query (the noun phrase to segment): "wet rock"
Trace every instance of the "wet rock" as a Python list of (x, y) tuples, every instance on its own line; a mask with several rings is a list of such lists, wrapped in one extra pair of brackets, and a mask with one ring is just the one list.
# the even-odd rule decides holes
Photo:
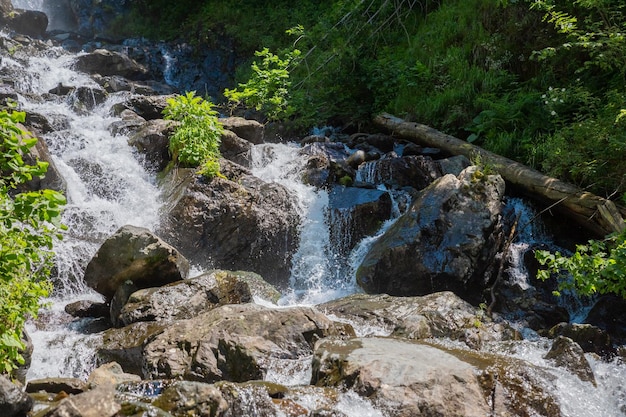
[(223, 416), (229, 408), (229, 405), (224, 398), (220, 390), (214, 386), (205, 383), (184, 381), (178, 381), (166, 388), (157, 399), (153, 401), (153, 405), (175, 416)]
[(128, 143), (144, 156), (144, 165), (149, 169), (158, 172), (163, 171), (171, 159), (169, 151), (169, 141), (178, 124), (171, 121), (160, 119), (148, 120), (136, 133), (129, 138)]
[(23, 417), (33, 408), (33, 401), (27, 394), (23, 392), (22, 388), (14, 384), (4, 376), (0, 374), (0, 414), (4, 417)]
[(121, 405), (116, 401), (115, 396), (116, 393), (113, 385), (108, 384), (97, 387), (81, 394), (70, 396), (64, 399), (56, 406), (47, 412), (43, 412), (42, 417), (96, 417), (116, 417), (121, 410)]
[(144, 118), (138, 115), (134, 111), (127, 109), (123, 109), (119, 115), (122, 119), (115, 121), (109, 125), (108, 129), (110, 133), (114, 136), (121, 135), (131, 135), (137, 132), (145, 125), (146, 121)]
[(21, 34), (38, 38), (41, 38), (45, 35), (48, 24), (48, 18), (46, 14), (40, 11), (15, 9), (6, 17), (6, 23), (8, 27), (16, 32)]
[(615, 351), (609, 334), (597, 327), (589, 324), (567, 323), (561, 323), (550, 329), (548, 336), (552, 338), (563, 336), (571, 339), (581, 347), (584, 352), (591, 352), (596, 353), (602, 356), (612, 355)]
[(48, 162), (48, 168), (46, 174), (42, 177), (33, 178), (27, 185), (28, 189), (34, 191), (46, 189), (50, 189), (63, 192), (67, 189), (67, 186), (57, 167), (45, 141), (40, 138), (35, 145), (30, 151), (30, 155), (25, 158), (26, 163), (33, 164), (37, 161)]
[(458, 155), (451, 157), (447, 158), (438, 160), (436, 162), (439, 166), (442, 175), (452, 174), (458, 177), (462, 171), (472, 165), (468, 158), (462, 155)]
[(225, 129), (229, 130), (236, 134), (237, 136), (254, 144), (260, 144), (264, 142), (264, 125), (255, 120), (251, 120), (240, 117), (230, 117), (226, 118), (220, 118), (219, 121)]
[(276, 183), (267, 183), (252, 175), (247, 169), (223, 159), (220, 162), (222, 174), (227, 178), (216, 177), (209, 181), (195, 175), (193, 170), (178, 169), (170, 173), (164, 185), (164, 194), (166, 198), (166, 210), (161, 235), (175, 246), (193, 263), (209, 269), (214, 268), (251, 271), (259, 274), (272, 285), (285, 286), (290, 275), (292, 253), (297, 246), (299, 217), (296, 211), (295, 200), (286, 188)]
[(390, 415), (399, 416), (434, 415), (467, 417), (489, 415), (490, 409), (485, 398), (480, 384), (476, 377), (474, 367), (437, 348), (397, 340), (378, 338), (360, 338), (347, 341), (323, 340), (316, 347), (313, 362), (313, 372), (312, 383), (322, 386), (343, 386), (354, 389), (359, 394), (369, 398), (382, 405)]
[(79, 394), (87, 390), (87, 384), (82, 380), (75, 378), (44, 378), (46, 379), (29, 380), (26, 388), (26, 392), (31, 393), (36, 393), (40, 391), (57, 394), (63, 392), (67, 394)]
[(163, 323), (145, 322), (137, 322), (123, 328), (108, 329), (104, 332), (101, 346), (97, 350), (97, 356), (100, 362), (118, 362), (126, 372), (137, 374), (142, 374), (141, 366), (142, 362), (142, 351), (144, 343), (150, 338), (163, 331), (165, 327)]
[(584, 321), (584, 323), (590, 324), (607, 332), (610, 336), (613, 342), (621, 345), (626, 344), (626, 300), (620, 297), (611, 295), (604, 295), (598, 299)]
[(335, 186), (329, 194), (328, 213), (330, 229), (330, 241), (334, 248), (338, 248), (341, 255), (348, 255), (358, 242), (366, 236), (372, 235), (379, 230), (384, 221), (390, 218), (392, 213), (392, 204), (390, 194), (384, 191), (351, 187)]
[(126, 373), (119, 364), (115, 362), (111, 362), (100, 366), (91, 372), (87, 380), (87, 383), (91, 388), (106, 385), (115, 385), (128, 382), (136, 382), (141, 381), (141, 377), (134, 374)]
[(563, 367), (573, 374), (579, 377), (582, 381), (591, 382), (596, 386), (594, 374), (589, 363), (585, 357), (582, 348), (578, 344), (568, 337), (558, 336), (554, 341), (549, 352), (546, 354), (545, 359), (553, 360), (556, 366)]
[(262, 296), (268, 296), (274, 301), (279, 295), (277, 291), (256, 274), (250, 273), (215, 270), (194, 278), (169, 284), (163, 287), (140, 290), (132, 294), (121, 311), (119, 320), (125, 325), (140, 321), (147, 321), (170, 322), (174, 320), (189, 319), (221, 305), (247, 303), (253, 300), (253, 295)]
[(220, 149), (221, 155), (222, 157), (242, 166), (246, 167), (250, 166), (252, 143), (240, 137), (235, 133), (229, 130), (225, 130), (221, 136)]
[(65, 305), (64, 311), (72, 316), (81, 318), (90, 317), (95, 318), (108, 317), (109, 313), (109, 306), (104, 303), (87, 300), (81, 300)]
[(542, 387), (552, 383), (552, 377), (530, 363), (506, 357), (458, 349), (448, 349), (436, 346), (386, 338), (373, 337), (351, 339), (347, 341), (323, 340), (316, 345), (313, 361), (313, 373), (312, 382), (319, 386), (332, 386), (351, 387), (360, 395), (373, 401), (387, 414), (395, 416), (417, 416), (421, 415), (446, 416), (483, 416), (487, 415), (508, 416), (534, 415), (541, 416), (561, 416), (558, 401)]
[(113, 107), (112, 112), (117, 115), (121, 114), (125, 110), (131, 110), (141, 117), (142, 117), (146, 120), (161, 119), (163, 118), (163, 111), (167, 106), (167, 100), (176, 96), (174, 95), (163, 95), (153, 96), (133, 95), (127, 100), (114, 106)]
[(384, 294), (380, 295), (356, 294), (319, 305), (320, 310), (351, 323), (363, 333), (374, 332), (383, 332), (395, 337), (415, 340), (433, 338), (444, 338), (463, 341), (473, 348), (479, 348), (483, 342), (488, 342), (521, 339), (520, 335), (506, 322), (495, 322), (488, 318), (482, 310), (474, 307), (451, 292), (441, 292), (419, 297), (395, 297)]
[(119, 229), (115, 234), (105, 241), (87, 266), (84, 278), (88, 285), (103, 295), (110, 301), (116, 290), (123, 282), (130, 281), (139, 288), (146, 288), (162, 285), (187, 278), (189, 271), (189, 262), (179, 252), (146, 229), (127, 225)]
[(420, 190), (425, 188), (442, 175), (438, 164), (429, 157), (421, 156), (392, 157), (385, 157), (375, 161), (370, 161), (360, 166), (357, 175), (357, 179), (363, 182), (376, 185), (383, 184), (390, 188), (401, 188), (407, 186)]
[(19, 98), (17, 93), (14, 88), (7, 85), (2, 84), (0, 87), (0, 104), (5, 106), (9, 103), (17, 103)]
[(500, 176), (486, 176), (476, 167), (470, 167), (462, 172), (459, 178), (449, 175), (444, 176), (422, 191), (406, 213), (373, 244), (357, 271), (357, 282), (367, 293), (385, 293), (402, 296), (421, 295), (439, 291), (449, 290), (476, 304), (482, 300), (482, 293), (488, 286), (488, 269), (494, 262), (502, 232), (502, 200), (504, 192), (504, 182)]
[(110, 76), (117, 75), (132, 80), (136, 80), (143, 79), (147, 76), (148, 70), (124, 54), (104, 49), (98, 49), (88, 54), (77, 56), (74, 65), (76, 70), (92, 74), (98, 74), (102, 76)]
[(303, 175), (303, 181), (308, 184), (317, 187), (324, 187), (341, 181), (342, 178), (349, 178), (351, 182), (355, 174), (355, 169), (351, 168), (348, 162), (350, 155), (346, 150), (343, 143), (315, 142), (302, 148), (300, 152), (308, 157)]
[(95, 108), (105, 102), (107, 97), (107, 92), (97, 87), (81, 86), (73, 90), (69, 97), (72, 107), (77, 113), (86, 115)]
[(144, 360), (143, 364), (144, 376), (148, 378), (181, 378), (206, 382), (225, 380), (238, 382), (263, 378), (267, 371), (268, 362), (273, 358), (290, 359), (297, 359), (311, 354), (313, 345), (317, 339), (345, 332), (345, 328), (334, 323), (318, 311), (307, 307), (296, 307), (285, 309), (271, 309), (254, 304), (221, 306), (189, 320), (175, 322), (163, 332), (150, 339), (143, 350)]
[(349, 143), (352, 148), (355, 148), (363, 144), (367, 144), (376, 148), (383, 152), (389, 152), (393, 151), (395, 146), (395, 142), (394, 138), (388, 135), (382, 134), (374, 134), (358, 133), (351, 136), (349, 140)]

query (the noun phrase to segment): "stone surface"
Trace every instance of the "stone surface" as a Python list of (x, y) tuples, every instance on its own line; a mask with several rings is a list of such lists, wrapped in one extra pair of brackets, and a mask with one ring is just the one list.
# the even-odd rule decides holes
[(44, 36), (48, 25), (48, 18), (45, 13), (40, 11), (15, 9), (5, 18), (7, 24), (10, 28), (18, 33), (29, 36), (40, 38)]
[(499, 249), (499, 243), (502, 232), (502, 200), (504, 192), (504, 182), (500, 176), (486, 176), (475, 167), (470, 167), (462, 172), (459, 178), (449, 175), (442, 177), (421, 192), (408, 211), (399, 218), (372, 246), (356, 272), (358, 284), (367, 292), (405, 296), (418, 295), (447, 290), (453, 291), (464, 298), (477, 303), (481, 301), (483, 291), (487, 288), (489, 279), (486, 275)]
[(329, 194), (328, 211), (330, 230), (330, 243), (343, 256), (347, 256), (360, 240), (367, 236), (375, 234), (380, 228), (384, 221), (390, 218), (392, 213), (392, 204), (390, 194), (384, 191), (351, 187), (335, 186)]
[(4, 417), (22, 417), (33, 408), (33, 401), (27, 394), (22, 391), (21, 387), (14, 384), (4, 376), (0, 374), (0, 414)]
[(571, 339), (563, 336), (558, 336), (554, 341), (549, 351), (544, 358), (553, 360), (556, 366), (565, 368), (573, 374), (577, 376), (583, 381), (592, 382), (595, 387), (596, 383), (594, 374), (589, 363), (585, 357), (582, 348), (575, 342)]
[(143, 363), (144, 377), (161, 379), (178, 378), (208, 382), (227, 380), (237, 382), (263, 378), (267, 370), (268, 361), (272, 358), (297, 359), (311, 354), (313, 345), (317, 339), (335, 334), (339, 335), (347, 330), (343, 326), (339, 326), (315, 309), (304, 307), (295, 307), (283, 309), (272, 309), (253, 304), (222, 306), (188, 320), (175, 322), (164, 331), (148, 341), (143, 350)]
[(138, 375), (127, 373), (122, 369), (121, 365), (115, 362), (111, 362), (100, 366), (91, 372), (87, 380), (87, 384), (91, 387), (95, 387), (107, 385), (116, 385), (121, 383), (141, 381), (141, 377)]
[(87, 266), (84, 279), (89, 286), (103, 295), (110, 301), (118, 288), (122, 283), (129, 281), (139, 288), (146, 288), (162, 285), (187, 278), (189, 271), (189, 263), (178, 251), (154, 235), (147, 229), (127, 225), (119, 229), (115, 234), (105, 241)]
[(220, 118), (219, 121), (222, 124), (224, 128), (233, 132), (239, 137), (252, 143), (253, 144), (261, 144), (264, 140), (264, 125), (258, 122), (258, 121), (246, 119), (241, 117), (230, 117), (226, 118)]
[(63, 392), (67, 394), (79, 394), (87, 390), (87, 384), (82, 380), (75, 378), (43, 378), (45, 379), (29, 380), (26, 388), (26, 392), (31, 393), (35, 393), (40, 391), (44, 391), (48, 393), (53, 393), (57, 394)]
[(551, 376), (529, 363), (508, 357), (458, 349), (452, 349), (388, 338), (373, 337), (344, 340), (322, 340), (316, 346), (313, 361), (312, 383), (321, 386), (352, 388), (360, 395), (373, 401), (387, 415), (402, 417), (407, 416), (507, 416), (561, 416), (558, 401), (544, 390), (545, 386), (552, 383)]
[(222, 174), (227, 178), (216, 177), (209, 181), (196, 175), (193, 170), (178, 169), (170, 173), (164, 186), (164, 193), (166, 197), (165, 210), (160, 235), (183, 253), (191, 262), (207, 269), (217, 268), (229, 270), (243, 270), (257, 273), (270, 283), (279, 287), (286, 286), (290, 275), (292, 255), (298, 244), (298, 227), (300, 220), (296, 210), (295, 199), (285, 187), (276, 183), (267, 183), (252, 175), (247, 169), (223, 159), (220, 162)]
[(122, 328), (113, 328), (106, 330), (103, 334), (102, 344), (97, 350), (97, 356), (100, 363), (112, 362), (113, 361), (119, 363), (126, 372), (142, 375), (142, 351), (144, 343), (150, 338), (160, 333), (165, 329), (165, 325), (161, 323), (149, 322), (138, 322)]
[(77, 56), (74, 65), (76, 70), (92, 74), (98, 74), (104, 76), (118, 75), (133, 80), (143, 79), (147, 76), (148, 70), (124, 54), (104, 49), (98, 49), (90, 53)]
[(377, 338), (362, 338), (346, 341), (322, 341), (317, 345), (313, 362), (313, 383), (324, 386), (346, 386), (382, 405), (391, 416), (418, 416), (425, 415), (454, 417), (487, 416), (490, 412), (490, 408), (485, 398), (474, 367), (437, 348), (389, 339)]
[(251, 302), (253, 295), (264, 297), (269, 296), (271, 301), (275, 301), (277, 297), (277, 291), (256, 274), (250, 273), (215, 270), (193, 278), (173, 283), (162, 287), (139, 290), (131, 295), (126, 304), (122, 309), (119, 320), (125, 325), (140, 321), (157, 321), (169, 322), (174, 320), (189, 319), (218, 306), (229, 304), (238, 304)]
[(115, 399), (115, 390), (113, 385), (107, 384), (77, 395), (70, 396), (62, 400), (59, 404), (48, 411), (43, 413), (42, 417), (116, 417), (121, 410), (121, 406)]
[(174, 133), (177, 123), (161, 119), (153, 119), (144, 123), (142, 127), (129, 138), (128, 143), (144, 156), (143, 162), (145, 167), (150, 170), (158, 172), (163, 170), (171, 160), (169, 149), (169, 141), (172, 134)]
[(205, 383), (184, 381), (178, 381), (167, 387), (153, 403), (153, 405), (175, 416), (205, 416), (209, 417), (218, 416), (222, 416), (228, 411), (229, 407), (220, 390), (214, 386)]
[(250, 166), (252, 143), (240, 137), (235, 133), (229, 130), (224, 130), (224, 131), (221, 137), (220, 150), (222, 157), (242, 166), (246, 167)]
[(571, 339), (579, 345), (584, 352), (593, 352), (603, 356), (613, 354), (614, 350), (610, 335), (598, 327), (588, 324), (568, 323), (563, 322), (551, 328), (548, 333), (548, 337), (556, 338), (560, 335)]
[(367, 183), (376, 185), (383, 184), (389, 188), (400, 188), (408, 186), (419, 190), (423, 189), (442, 176), (438, 163), (431, 158), (419, 155), (421, 156), (389, 157), (384, 157), (378, 160), (366, 162), (359, 167), (359, 172), (356, 179)]
[(433, 338), (443, 338), (462, 341), (472, 348), (478, 349), (485, 342), (521, 339), (521, 336), (506, 322), (495, 322), (487, 317), (483, 311), (470, 304), (451, 292), (439, 292), (419, 297), (395, 297), (384, 294), (380, 295), (356, 294), (319, 305), (319, 309), (329, 315), (346, 320), (365, 333), (370, 329), (397, 337), (415, 340)]
[(167, 100), (176, 96), (174, 95), (162, 95), (152, 96), (134, 95), (125, 101), (112, 107), (112, 112), (117, 115), (121, 114), (125, 110), (131, 110), (136, 114), (146, 120), (161, 119), (163, 118), (163, 111), (167, 105)]

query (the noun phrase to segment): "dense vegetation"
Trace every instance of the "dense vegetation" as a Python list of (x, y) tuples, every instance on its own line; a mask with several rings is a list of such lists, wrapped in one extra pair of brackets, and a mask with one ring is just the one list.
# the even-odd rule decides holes
[[(368, 123), (374, 113), (385, 111), (430, 125), (605, 196), (622, 197), (624, 190), (626, 131), (626, 90), (625, 5), (617, 0), (453, 0), (449, 1), (331, 0), (297, 2), (237, 0), (227, 3), (216, 0), (174, 2), (156, 0), (135, 2), (136, 20), (153, 36), (174, 38), (182, 33), (197, 44), (218, 44), (226, 36), (235, 40), (235, 50), (253, 60), (255, 50), (266, 55), (256, 62), (261, 66), (270, 55), (284, 60), (297, 50), (302, 52), (296, 63), (282, 67), (289, 74), (288, 93), (281, 91), (281, 103), (288, 111), (282, 113), (307, 126), (328, 123), (355, 128)], [(255, 70), (243, 65), (238, 81), (242, 83), (255, 75)]]
[[(234, 40), (238, 52), (252, 57), (255, 49), (260, 60), (239, 72), (239, 87), (224, 94), (233, 104), (243, 103), (261, 110), (274, 119), (288, 117), (304, 126), (329, 123), (354, 130), (369, 122), (373, 114), (384, 111), (427, 124), (606, 197), (626, 203), (626, 4), (621, 0), (461, 0), (439, 1), (371, 0), (271, 1), (236, 0), (227, 3), (216, 0), (194, 1), (143, 0), (134, 4), (139, 21), (152, 35), (176, 37), (183, 32), (196, 43), (218, 44), (224, 36)], [(626, 296), (625, 264), (622, 255), (625, 235), (621, 234), (580, 246), (572, 257), (539, 252), (538, 256), (551, 271), (567, 270), (575, 276), (572, 283), (585, 293), (612, 291)]]
[(0, 318), (0, 374), (10, 373), (25, 360), (20, 353), (24, 350), (23, 335), (24, 324), (29, 317), (36, 317), (42, 302), (42, 297), (47, 296), (51, 288), (47, 280), (52, 266), (52, 243), (61, 227), (60, 222), (61, 209), (66, 200), (60, 193), (51, 190), (31, 191), (22, 191), (25, 184), (34, 178), (45, 174), (48, 164), (44, 162), (27, 163), (24, 158), (38, 141), (19, 127), (18, 123), (24, 122), (25, 113), (2, 110), (0, 114)]
[(220, 139), (224, 129), (217, 119), (217, 113), (213, 108), (213, 104), (209, 101), (197, 96), (193, 92), (189, 92), (184, 95), (180, 95), (167, 99), (167, 105), (163, 111), (165, 119), (177, 121), (179, 123), (170, 139), (169, 150), (172, 156), (173, 163), (182, 167), (199, 167), (198, 173), (210, 179), (220, 174), (219, 160), (220, 156)]

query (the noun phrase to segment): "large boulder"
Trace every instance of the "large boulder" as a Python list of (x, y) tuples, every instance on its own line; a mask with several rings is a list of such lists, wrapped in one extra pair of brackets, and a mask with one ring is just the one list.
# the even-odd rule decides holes
[(65, 398), (49, 410), (43, 413), (43, 417), (113, 417), (118, 416), (122, 407), (115, 397), (116, 393), (114, 385), (109, 384), (99, 386), (89, 391), (77, 395), (73, 395)]
[(168, 415), (181, 416), (185, 415), (192, 416), (223, 416), (229, 408), (229, 405), (224, 398), (220, 390), (213, 385), (199, 382), (177, 381), (165, 389), (153, 403), (153, 405), (168, 413)]
[(252, 143), (240, 137), (235, 133), (229, 130), (224, 130), (223, 134), (221, 135), (220, 150), (222, 157), (245, 167), (250, 167)]
[(379, 230), (384, 221), (390, 218), (392, 213), (392, 201), (389, 193), (381, 190), (339, 186), (335, 186), (329, 194), (328, 213), (330, 228), (330, 242), (339, 252), (343, 256), (347, 256), (360, 240), (367, 236), (372, 235)]
[(357, 329), (370, 329), (370, 331), (384, 332), (395, 337), (415, 340), (435, 338), (444, 338), (463, 342), (472, 348), (479, 349), (483, 343), (518, 339), (522, 337), (506, 322), (495, 322), (485, 315), (484, 311), (473, 306), (451, 292), (439, 292), (419, 297), (395, 297), (384, 294), (380, 295), (356, 294), (328, 302), (318, 306), (320, 310), (350, 323)]
[(307, 307), (295, 307), (284, 309), (273, 309), (254, 304), (220, 306), (189, 320), (175, 322), (159, 335), (150, 338), (143, 350), (143, 362), (144, 378), (180, 378), (205, 382), (224, 380), (239, 382), (263, 378), (267, 371), (268, 364), (271, 358), (297, 359), (311, 354), (314, 343), (319, 339), (346, 331), (345, 326), (337, 325), (317, 310)]
[(158, 286), (187, 278), (189, 271), (189, 262), (174, 248), (163, 241), (146, 229), (128, 225), (119, 229), (115, 234), (105, 241), (87, 266), (84, 277), (87, 284), (104, 296), (110, 301), (120, 286), (124, 283), (130, 282), (138, 289)]
[(269, 297), (275, 302), (278, 293), (258, 275), (251, 273), (214, 270), (194, 278), (172, 283), (162, 287), (139, 290), (131, 295), (127, 302), (121, 310), (119, 320), (124, 326), (139, 321), (171, 322), (175, 320), (188, 319), (221, 305), (253, 302), (253, 295)]
[(160, 95), (154, 96), (134, 95), (126, 100), (113, 106), (112, 113), (119, 116), (124, 110), (131, 110), (137, 115), (147, 120), (162, 119), (164, 110), (167, 106), (168, 99), (176, 97), (173, 95)]
[(169, 149), (169, 144), (170, 136), (174, 133), (177, 123), (161, 119), (155, 119), (145, 122), (141, 128), (129, 138), (128, 143), (144, 156), (144, 165), (149, 169), (158, 172), (163, 170), (171, 160)]
[(526, 416), (561, 416), (557, 399), (546, 392), (543, 387), (551, 382), (551, 377), (529, 363), (509, 358), (469, 351), (440, 348), (436, 346), (386, 338), (358, 338), (345, 341), (328, 339), (320, 341), (316, 346), (313, 361), (312, 383), (321, 386), (352, 388), (360, 395), (368, 398), (380, 406), (384, 414), (401, 417), (418, 416)]
[(297, 246), (299, 218), (294, 198), (286, 188), (276, 183), (267, 183), (252, 175), (247, 169), (222, 159), (220, 163), (223, 176), (208, 180), (195, 174), (193, 170), (178, 169), (171, 172), (165, 183), (166, 209), (161, 235), (175, 246), (193, 263), (209, 269), (214, 268), (251, 271), (259, 274), (273, 285), (286, 286), (290, 274), (292, 253)]
[(264, 140), (264, 125), (255, 120), (246, 119), (241, 117), (229, 117), (227, 118), (220, 118), (219, 121), (223, 126), (226, 129), (231, 131), (241, 138), (250, 142), (253, 144), (261, 144)]
[(153, 322), (139, 322), (120, 328), (112, 328), (105, 331), (102, 338), (102, 343), (97, 349), (98, 363), (117, 362), (126, 372), (138, 374), (142, 374), (142, 349), (147, 340), (162, 332), (166, 328), (166, 324)]
[(98, 74), (102, 76), (109, 76), (118, 75), (127, 79), (136, 80), (145, 78), (148, 73), (147, 69), (133, 60), (125, 54), (104, 49), (98, 49), (90, 53), (78, 56), (75, 61), (74, 66), (76, 70), (92, 74)]
[(439, 179), (422, 191), (406, 213), (379, 239), (372, 246), (357, 271), (357, 282), (367, 293), (385, 293), (402, 296), (421, 295), (439, 291), (450, 290), (473, 302), (480, 302), (482, 294), (488, 283), (487, 270), (493, 265), (502, 232), (502, 199), (504, 195), (504, 182), (499, 175), (486, 175), (476, 167), (470, 167), (463, 171), (458, 178), (450, 174)]
[(26, 415), (33, 407), (33, 401), (19, 386), (15, 385), (8, 379), (0, 374), (0, 414), (4, 417), (21, 417)]
[(420, 190), (425, 188), (442, 175), (439, 164), (430, 157), (418, 155), (412, 155), (401, 157), (385, 157), (378, 160), (366, 162), (359, 167), (357, 174), (356, 179), (363, 182), (376, 185), (383, 184), (389, 188), (401, 188), (407, 186)]
[(5, 16), (5, 22), (8, 26), (11, 29), (18, 33), (29, 36), (40, 38), (45, 35), (48, 24), (48, 18), (46, 14), (40, 11), (15, 9)]

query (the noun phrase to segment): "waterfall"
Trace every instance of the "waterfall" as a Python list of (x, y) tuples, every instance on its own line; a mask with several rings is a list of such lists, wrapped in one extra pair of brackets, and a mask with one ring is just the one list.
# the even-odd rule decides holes
[(71, 0), (12, 0), (12, 3), (15, 8), (20, 9), (42, 11), (47, 15), (49, 21), (47, 30), (51, 31), (51, 30), (74, 31), (77, 27), (77, 23), (71, 7)]
[[(71, 97), (58, 97), (46, 93), (60, 83), (67, 87), (96, 86), (91, 79), (70, 69), (72, 57), (57, 49), (51, 49), (41, 56), (31, 57), (19, 86), (24, 93), (19, 99), (21, 110), (44, 115), (50, 120), (57, 121), (63, 127), (43, 136), (52, 154), (53, 160), (65, 181), (68, 202), (62, 220), (68, 227), (61, 241), (55, 243), (56, 262), (53, 294), (49, 301), (52, 306), (42, 312), (39, 322), (27, 325), (36, 347), (28, 379), (52, 376), (86, 377), (95, 364), (91, 346), (98, 335), (88, 333), (98, 324), (88, 320), (74, 321), (62, 311), (69, 302), (86, 299), (101, 301), (101, 297), (86, 286), (82, 278), (85, 267), (103, 241), (120, 227), (127, 224), (154, 229), (158, 221), (158, 213), (161, 204), (154, 177), (144, 170), (123, 136), (113, 137), (106, 128), (116, 119), (109, 115), (110, 106), (123, 99), (124, 95), (111, 95), (106, 102), (86, 114), (74, 111)], [(16, 65), (15, 71), (19, 70), (18, 62), (2, 59), (2, 66)], [(44, 101), (32, 98), (42, 95), (48, 98)]]

